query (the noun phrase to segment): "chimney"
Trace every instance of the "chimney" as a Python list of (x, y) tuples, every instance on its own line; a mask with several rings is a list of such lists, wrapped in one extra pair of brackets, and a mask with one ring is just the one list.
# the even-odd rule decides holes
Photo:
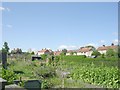
[(114, 43), (112, 43), (111, 46), (114, 46)]
[(105, 45), (102, 46), (105, 47)]

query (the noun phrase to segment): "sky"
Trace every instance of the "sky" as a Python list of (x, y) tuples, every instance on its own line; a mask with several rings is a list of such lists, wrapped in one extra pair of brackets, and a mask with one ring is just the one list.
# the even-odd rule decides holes
[(115, 43), (115, 45), (118, 41), (118, 6), (117, 2), (101, 2), (103, 3), (97, 2), (84, 2), (86, 3), (81, 2), (77, 3), (73, 2), (64, 2), (60, 3), (50, 2), (49, 3), (37, 2), (32, 3), (28, 2), (10, 2), (4, 2), (0, 8), (0, 12), (2, 12), (2, 25), (1, 23), (2, 29), (2, 41), (0, 44), (1, 45), (6, 41), (11, 49), (16, 48), (20, 48), (25, 51), (31, 48), (31, 49), (36, 50), (40, 50), (43, 48), (49, 48), (53, 50), (61, 49), (65, 48), (70, 49), (76, 49), (82, 46), (90, 45), (94, 45), (96, 47), (100, 46), (104, 44), (107, 45), (111, 45), (111, 43)]

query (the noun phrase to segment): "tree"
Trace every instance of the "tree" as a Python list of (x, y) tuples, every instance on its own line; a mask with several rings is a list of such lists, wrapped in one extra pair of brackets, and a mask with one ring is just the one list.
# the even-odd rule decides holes
[(93, 46), (89, 45), (87, 46), (86, 47), (86, 48), (90, 48), (94, 51), (97, 49)]
[(67, 49), (63, 49), (62, 52), (65, 56), (67, 52)]
[(34, 55), (35, 54), (32, 50), (31, 54)]
[(17, 47), (16, 52), (17, 54), (21, 54), (22, 52), (22, 50), (18, 48)]
[(118, 46), (118, 51), (117, 49), (119, 59), (120, 57), (120, 46)]
[(15, 54), (15, 51), (13, 50), (11, 50), (11, 54)]
[(101, 54), (101, 57), (104, 58), (105, 58), (105, 54)]
[(75, 52), (70, 52), (70, 55), (73, 55), (74, 53)]
[(22, 52), (22, 49), (19, 49), (19, 54), (23, 53)]
[(1, 52), (2, 50), (2, 53), (7, 53), (7, 50), (4, 48), (2, 48)]
[(77, 52), (75, 50), (74, 54), (77, 55)]
[(9, 51), (8, 43), (6, 42), (5, 41), (2, 49), (2, 52), (4, 52), (8, 53)]
[(64, 55), (63, 51), (62, 53), (60, 53), (61, 56), (65, 56)]
[(114, 57), (115, 55), (115, 51), (112, 49), (108, 49), (106, 53), (106, 56), (110, 57)]
[(96, 49), (95, 51), (93, 51), (92, 55), (96, 56), (97, 57), (101, 55), (100, 52), (99, 53)]
[(47, 55), (45, 54), (44, 54), (40, 56), (43, 58), (41, 59), (46, 60), (47, 59)]
[(10, 52), (13, 54), (21, 54), (22, 52), (22, 50), (18, 48), (13, 50)]

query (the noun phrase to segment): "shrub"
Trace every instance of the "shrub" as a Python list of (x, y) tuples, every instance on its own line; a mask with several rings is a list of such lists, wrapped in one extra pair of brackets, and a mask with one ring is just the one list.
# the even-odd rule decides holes
[(118, 58), (118, 53), (113, 50), (114, 49), (109, 49), (108, 51), (107, 49), (106, 56), (109, 57), (116, 57), (117, 56)]
[(45, 80), (43, 81), (42, 82), (41, 88), (46, 89), (48, 89), (52, 87), (54, 85), (46, 80)]
[(46, 60), (47, 59), (47, 55), (45, 54), (44, 54), (40, 56), (43, 58), (41, 59)]
[(55, 56), (55, 61), (56, 63), (59, 62), (60, 58), (60, 56)]
[(92, 55), (96, 56), (97, 57), (101, 55), (101, 53), (96, 50), (94, 51), (93, 51)]
[(9, 84), (14, 83), (12, 82), (18, 78), (16, 74), (11, 70), (8, 70), (2, 69), (2, 78), (8, 81), (6, 82)]
[(20, 81), (18, 84), (19, 86), (24, 87), (25, 83), (25, 81)]
[(41, 67), (35, 70), (35, 73), (36, 77), (40, 78), (43, 79), (41, 78), (46, 78), (55, 76), (55, 69), (53, 67), (47, 66), (41, 66)]

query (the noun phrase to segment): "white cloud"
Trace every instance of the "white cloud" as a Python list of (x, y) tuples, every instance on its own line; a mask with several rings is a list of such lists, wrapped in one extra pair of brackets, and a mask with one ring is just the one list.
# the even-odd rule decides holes
[(2, 11), (6, 9), (4, 7), (0, 7), (0, 11)]
[(117, 44), (118, 44), (118, 39), (115, 39), (115, 41), (114, 39), (112, 43)]
[(105, 43), (105, 40), (100, 40), (100, 43)]
[(9, 28), (12, 28), (14, 26), (10, 25), (5, 25)]
[(10, 9), (8, 8), (0, 7), (0, 11), (10, 11)]
[(61, 45), (57, 48), (60, 50), (64, 49), (71, 50), (78, 49), (79, 47), (78, 46), (68, 45)]

